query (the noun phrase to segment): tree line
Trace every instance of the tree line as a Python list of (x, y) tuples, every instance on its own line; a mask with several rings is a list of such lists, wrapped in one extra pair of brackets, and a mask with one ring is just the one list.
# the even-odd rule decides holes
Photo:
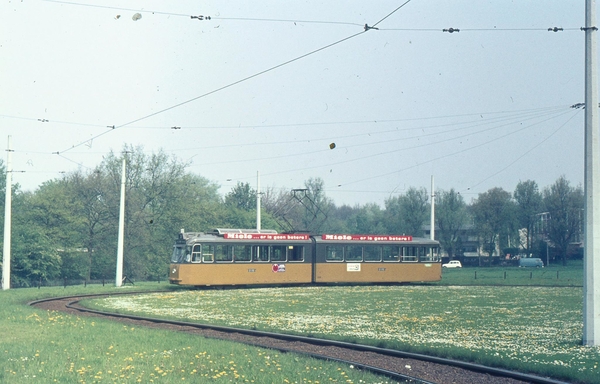
[[(174, 240), (179, 230), (204, 231), (214, 228), (256, 228), (257, 191), (247, 183), (238, 183), (225, 197), (218, 194), (219, 186), (203, 177), (188, 172), (186, 163), (161, 151), (147, 155), (140, 147), (125, 146), (119, 155), (111, 151), (95, 169), (75, 171), (44, 183), (35, 192), (23, 191), (13, 184), (11, 282), (16, 286), (25, 286), (48, 280), (111, 280), (115, 277), (122, 163), (123, 159), (127, 161), (125, 220), (124, 274), (132, 279), (165, 279), (168, 273), (168, 263)], [(562, 259), (566, 260), (569, 244), (577, 240), (581, 229), (583, 194), (581, 187), (574, 187), (562, 176), (552, 185), (540, 191), (534, 180), (521, 181), (513, 193), (495, 187), (481, 194), (468, 205), (456, 190), (436, 190), (435, 218), (436, 236), (449, 257), (461, 256), (460, 231), (469, 226), (476, 228), (481, 247), (491, 254), (493, 248), (522, 248), (527, 253), (535, 253), (540, 231)], [(422, 236), (430, 218), (430, 194), (423, 188), (410, 187), (404, 194), (387, 198), (382, 207), (374, 203), (352, 206), (344, 205), (338, 206), (326, 195), (323, 181), (317, 177), (305, 181), (304, 188), (291, 190), (266, 189), (260, 194), (262, 227), (282, 231), (303, 231), (314, 233), (399, 234)], [(5, 178), (0, 181), (0, 209), (4, 212)], [(6, 167), (0, 163), (1, 174), (6, 175)]]

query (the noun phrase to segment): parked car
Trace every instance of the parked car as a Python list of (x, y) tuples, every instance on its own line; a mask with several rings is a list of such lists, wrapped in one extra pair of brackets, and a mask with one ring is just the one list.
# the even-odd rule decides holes
[(544, 266), (543, 261), (539, 258), (534, 258), (528, 257), (530, 258), (520, 258), (519, 261), (519, 267), (534, 267), (543, 268)]
[(443, 264), (442, 265), (443, 268), (462, 268), (462, 265), (460, 261), (456, 260), (452, 260), (447, 263)]

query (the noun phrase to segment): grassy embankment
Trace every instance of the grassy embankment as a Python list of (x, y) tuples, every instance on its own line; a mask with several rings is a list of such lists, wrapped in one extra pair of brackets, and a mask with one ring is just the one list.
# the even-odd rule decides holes
[[(381, 378), (348, 367), (291, 354), (281, 354), (267, 349), (251, 347), (229, 342), (199, 338), (194, 338), (182, 333), (126, 326), (120, 323), (87, 317), (82, 317), (35, 309), (25, 305), (29, 301), (45, 297), (130, 290), (130, 287), (120, 289), (89, 285), (85, 287), (14, 289), (0, 292), (0, 354), (0, 383), (52, 383), (119, 383), (228, 382), (252, 382), (256, 383), (287, 382), (320, 383), (331, 382), (383, 382)], [(171, 288), (164, 284), (136, 284), (135, 289), (153, 290)]]
[(155, 295), (145, 295), (134, 298), (115, 298), (88, 304), (94, 306), (201, 322), (273, 330), (331, 338), (446, 356), (579, 382), (596, 383), (600, 374), (600, 349), (582, 346), (582, 272), (580, 264), (540, 269), (500, 268), (470, 268), (443, 271), (443, 282), (416, 286), (357, 286), (282, 288), (212, 291), (181, 291)]

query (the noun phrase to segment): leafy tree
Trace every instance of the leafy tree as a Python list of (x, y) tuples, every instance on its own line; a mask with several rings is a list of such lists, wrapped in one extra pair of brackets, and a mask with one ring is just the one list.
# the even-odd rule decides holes
[(346, 205), (332, 209), (331, 213), (328, 220), (330, 231), (338, 233), (371, 234), (382, 234), (386, 233), (383, 221), (383, 216), (384, 212), (379, 205), (372, 203), (368, 203), (363, 206), (357, 204), (353, 207)]
[(85, 258), (87, 267), (84, 277), (89, 281), (92, 277), (99, 278), (109, 278), (108, 273), (101, 274), (93, 273), (93, 268), (97, 258), (104, 254), (103, 249), (109, 247), (107, 243), (110, 229), (114, 224), (109, 221), (111, 216), (107, 202), (107, 179), (99, 168), (87, 174), (77, 171), (65, 177), (64, 181), (66, 184), (64, 193), (72, 203), (70, 213), (79, 230), (80, 235), (74, 238), (79, 238), (78, 248), (82, 248), (84, 252), (79, 252), (79, 256)]
[(581, 187), (572, 187), (565, 177), (561, 176), (554, 184), (544, 189), (543, 194), (543, 204), (550, 217), (547, 224), (547, 232), (548, 238), (554, 245), (559, 256), (562, 260), (563, 264), (566, 264), (568, 247), (571, 242), (577, 241), (582, 227), (582, 221), (584, 202), (583, 191)]
[(352, 232), (360, 234), (385, 234), (385, 229), (383, 225), (383, 212), (379, 205), (372, 203), (368, 203), (361, 207), (360, 207), (354, 216), (355, 228)]
[(534, 226), (537, 220), (537, 216), (540, 212), (542, 204), (542, 195), (539, 191), (537, 183), (532, 180), (526, 180), (528, 181), (518, 183), (513, 195), (516, 203), (516, 215), (519, 227), (526, 230), (525, 242), (522, 246), (528, 254), (532, 253), (532, 249), (534, 230)]
[(401, 233), (416, 236), (423, 236), (423, 226), (426, 222), (429, 216), (429, 211), (428, 194), (425, 188), (417, 189), (412, 187), (407, 190), (405, 195), (395, 197), (391, 197), (385, 200), (385, 205), (386, 211), (384, 216), (386, 229), (390, 233)]
[(483, 241), (484, 249), (491, 258), (498, 243), (500, 243), (499, 239), (502, 235), (510, 233), (512, 215), (514, 211), (510, 193), (505, 191), (501, 188), (492, 188), (486, 192), (479, 194), (478, 198), (474, 201), (471, 207), (476, 225), (479, 229), (481, 237)]
[(437, 195), (435, 210), (435, 221), (438, 228), (436, 234), (442, 246), (447, 252), (449, 257), (453, 258), (459, 245), (460, 238), (459, 234), (461, 230), (467, 222), (468, 218), (467, 206), (461, 194), (452, 189), (451, 190), (438, 192)]
[(248, 211), (256, 210), (257, 191), (251, 188), (249, 183), (243, 183), (239, 182), (232, 189), (225, 197), (225, 204), (229, 206)]
[(40, 226), (30, 223), (28, 224), (15, 226), (12, 247), (11, 279), (15, 284), (27, 286), (50, 279), (57, 278), (60, 273), (61, 259), (58, 253), (56, 245)]

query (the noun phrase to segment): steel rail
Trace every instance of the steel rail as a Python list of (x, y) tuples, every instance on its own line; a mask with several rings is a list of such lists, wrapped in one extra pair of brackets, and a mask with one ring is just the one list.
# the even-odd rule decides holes
[[(381, 355), (418, 360), (442, 365), (455, 367), (475, 372), (514, 379), (535, 384), (570, 384), (559, 380), (478, 364), (445, 358), (366, 345), (318, 338), (231, 327), (157, 318), (95, 310), (78, 305), (81, 298), (86, 298), (145, 293), (153, 293), (150, 291), (78, 295), (36, 300), (28, 303), (32, 306), (43, 302), (76, 299), (67, 303), (66, 307), (73, 310), (104, 316), (141, 321), (159, 324), (166, 324), (199, 329), (219, 331), (226, 333), (235, 333), (257, 337), (266, 337), (289, 342), (301, 342), (312, 345), (323, 346), (331, 346), (359, 351), (376, 353)], [(270, 346), (267, 348), (290, 352), (301, 353), (313, 356), (317, 358), (337, 361), (400, 380), (421, 383), (433, 383), (397, 372), (390, 371), (356, 362), (340, 360), (325, 356)]]

